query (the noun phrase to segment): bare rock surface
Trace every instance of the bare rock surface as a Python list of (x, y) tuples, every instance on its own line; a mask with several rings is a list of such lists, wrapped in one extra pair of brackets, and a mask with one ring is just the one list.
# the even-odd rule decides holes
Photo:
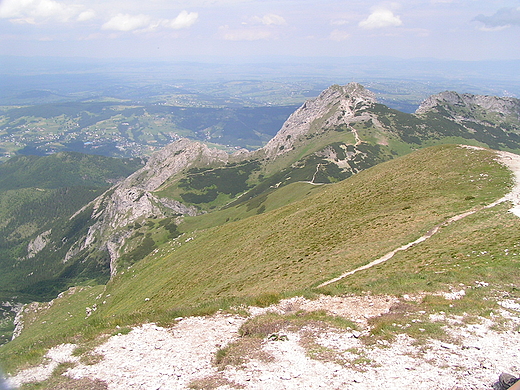
[[(103, 381), (109, 390), (187, 389), (195, 381), (205, 380), (216, 385), (207, 388), (230, 389), (234, 388), (257, 389), (372, 389), (376, 388), (399, 389), (491, 389), (501, 371), (520, 372), (520, 333), (516, 330), (520, 322), (520, 304), (507, 299), (502, 312), (489, 319), (467, 325), (459, 318), (448, 318), (441, 314), (431, 318), (435, 321), (441, 321), (454, 341), (449, 343), (433, 339), (422, 345), (404, 333), (398, 335), (394, 341), (366, 344), (353, 331), (333, 329), (317, 329), (307, 326), (298, 330), (288, 329), (284, 334), (286, 338), (276, 341), (265, 339), (260, 348), (274, 358), (268, 361), (251, 358), (243, 365), (229, 366), (219, 372), (213, 363), (217, 350), (238, 339), (240, 326), (250, 317), (225, 314), (179, 319), (170, 329), (147, 323), (135, 328), (130, 333), (113, 336), (92, 352), (103, 356), (102, 360), (92, 365), (78, 364), (78, 358), (72, 356), (73, 346), (69, 344), (58, 346), (47, 353), (48, 363), (39, 367), (24, 371), (9, 380), (14, 385), (45, 379), (59, 362), (69, 361), (77, 364), (65, 373), (69, 378)], [(291, 298), (268, 308), (251, 308), (251, 316), (272, 312), (284, 314), (300, 310), (322, 310), (358, 321), (361, 327), (366, 326), (366, 319), (386, 313), (398, 299), (385, 296), (359, 297), (322, 297), (312, 301), (301, 297)], [(312, 359), (303, 340), (310, 337), (318, 345), (334, 353), (338, 361)], [(493, 330), (495, 322), (502, 322), (503, 331)], [(362, 358), (363, 364), (352, 364), (354, 360)]]
[(91, 366), (81, 365), (68, 371), (68, 375), (74, 378), (90, 377), (106, 381), (109, 385), (109, 389), (168, 389), (185, 388), (193, 378), (212, 374), (215, 370), (211, 364), (214, 354), (220, 346), (226, 344), (238, 336), (237, 332), (244, 319), (233, 316), (219, 315), (207, 318), (193, 317), (184, 319), (170, 329), (163, 328), (152, 324), (145, 324), (132, 330), (129, 334), (113, 336), (109, 341), (96, 349), (94, 353), (103, 355), (104, 359), (99, 363)]
[(468, 107), (477, 106), (485, 110), (506, 115), (510, 115), (520, 119), (520, 100), (515, 98), (480, 95), (462, 94), (452, 91), (446, 91), (428, 97), (419, 107), (416, 111), (416, 114), (422, 114), (440, 105), (445, 104), (452, 106)]
[(25, 370), (17, 376), (7, 379), (11, 386), (18, 387), (25, 383), (38, 382), (49, 378), (54, 370), (60, 363), (71, 362), (75, 363), (79, 361), (79, 357), (72, 356), (72, 353), (77, 346), (73, 344), (61, 344), (49, 350), (45, 356), (45, 361), (42, 365)]

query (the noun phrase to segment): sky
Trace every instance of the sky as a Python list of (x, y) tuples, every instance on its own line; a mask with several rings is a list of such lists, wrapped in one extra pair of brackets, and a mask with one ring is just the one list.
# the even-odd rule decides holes
[(175, 59), (215, 57), (239, 60), (250, 56), (276, 58), (284, 56), (311, 57), (390, 56), (401, 58), (431, 58), (451, 60), (501, 60), (520, 59), (520, 0), (404, 0), (398, 1), (320, 0), (42, 0), (0, 0), (0, 55), (110, 58)]

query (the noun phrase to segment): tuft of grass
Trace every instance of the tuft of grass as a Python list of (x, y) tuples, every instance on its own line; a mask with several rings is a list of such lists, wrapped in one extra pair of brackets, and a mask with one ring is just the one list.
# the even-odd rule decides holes
[(63, 376), (53, 377), (45, 381), (36, 383), (28, 383), (23, 385), (19, 390), (43, 390), (47, 389), (58, 390), (108, 390), (108, 385), (104, 382), (100, 380), (93, 380), (85, 378), (77, 380), (73, 379)]
[(273, 357), (262, 349), (263, 339), (255, 337), (243, 337), (218, 350), (215, 355), (214, 363), (218, 370), (224, 370), (228, 365), (239, 367), (244, 365), (253, 359), (265, 362), (275, 361)]
[(100, 354), (95, 354), (91, 352), (87, 352), (82, 354), (80, 358), (80, 362), (85, 365), (95, 365), (101, 362), (104, 358), (104, 356)]
[(285, 316), (273, 313), (268, 313), (263, 315), (257, 316), (245, 322), (239, 329), (239, 335), (243, 337), (249, 337), (262, 339), (267, 337), (271, 334), (279, 333), (283, 329), (288, 327), (290, 323), (289, 319)]
[(120, 328), (122, 327), (117, 326), (115, 330), (111, 333), (112, 336), (117, 335), (125, 335), (131, 332), (132, 331), (132, 327), (127, 326)]
[(262, 307), (266, 307), (279, 303), (282, 298), (280, 294), (276, 293), (264, 293), (253, 299), (253, 303), (252, 301), (253, 306)]
[(188, 384), (188, 388), (196, 390), (209, 390), (218, 389), (223, 387), (227, 388), (242, 389), (246, 386), (238, 384), (223, 377), (221, 374), (217, 373), (217, 374), (198, 379), (193, 380)]
[(60, 363), (53, 371), (52, 376), (58, 377), (63, 375), (67, 370), (76, 366), (76, 363), (70, 362), (62, 362), (64, 363)]

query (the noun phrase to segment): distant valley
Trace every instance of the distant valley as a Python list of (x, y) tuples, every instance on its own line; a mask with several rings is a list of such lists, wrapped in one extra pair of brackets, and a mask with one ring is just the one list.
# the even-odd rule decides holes
[(116, 157), (139, 157), (146, 156), (181, 137), (219, 144), (230, 149), (241, 148), (255, 149), (261, 147), (273, 136), (296, 107), (292, 106), (270, 107), (231, 107), (227, 108), (171, 106), (163, 103), (145, 105), (123, 102), (58, 103), (16, 108), (4, 108), (0, 113), (0, 160), (16, 154), (33, 155), (46, 155), (62, 151), (72, 151)]

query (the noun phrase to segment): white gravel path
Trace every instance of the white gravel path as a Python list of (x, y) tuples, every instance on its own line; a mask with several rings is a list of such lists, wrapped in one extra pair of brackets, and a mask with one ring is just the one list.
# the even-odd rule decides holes
[[(477, 212), (477, 209), (472, 209), (451, 218), (427, 232), (426, 234), (413, 241), (393, 250), (381, 257), (365, 265), (344, 273), (337, 277), (324, 282), (317, 287), (320, 288), (336, 282), (345, 278), (357, 272), (368, 269), (374, 266), (385, 262), (392, 258), (397, 252), (406, 250), (413, 246), (423, 242), (430, 238), (439, 231), (441, 227), (445, 226), (462, 219)], [(493, 207), (505, 201), (510, 201), (514, 206), (509, 210), (520, 218), (520, 155), (507, 152), (498, 151), (497, 154), (500, 162), (508, 167), (513, 173), (515, 183), (510, 193), (498, 200), (484, 207), (486, 208)], [(461, 147), (477, 150), (482, 148), (465, 145)]]
[(508, 201), (512, 202), (513, 206), (509, 211), (520, 217), (520, 155), (515, 154), (507, 152), (499, 151), (497, 153), (499, 157), (501, 162), (505, 165), (513, 172), (514, 176), (515, 183), (510, 193), (503, 198), (499, 201)]

